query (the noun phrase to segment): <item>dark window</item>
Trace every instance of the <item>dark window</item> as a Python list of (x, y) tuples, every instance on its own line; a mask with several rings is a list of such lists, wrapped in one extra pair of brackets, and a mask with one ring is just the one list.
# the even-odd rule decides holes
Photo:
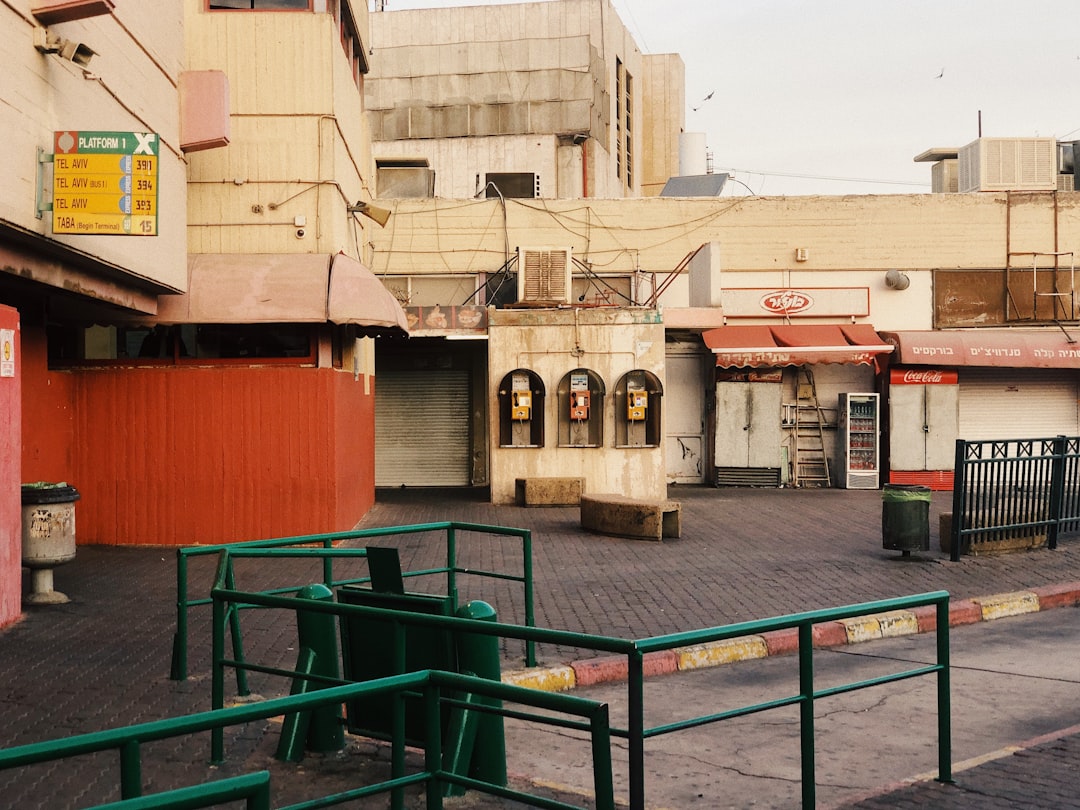
[(99, 364), (150, 365), (218, 362), (235, 363), (314, 363), (314, 326), (302, 324), (190, 324), (179, 326), (128, 326), (96, 325), (86, 328), (54, 324), (48, 328), (48, 354), (50, 367)]
[(209, 10), (310, 10), (310, 0), (209, 0)]
[(491, 198), (501, 196), (505, 198), (539, 198), (539, 178), (533, 173), (486, 173), (486, 197)]

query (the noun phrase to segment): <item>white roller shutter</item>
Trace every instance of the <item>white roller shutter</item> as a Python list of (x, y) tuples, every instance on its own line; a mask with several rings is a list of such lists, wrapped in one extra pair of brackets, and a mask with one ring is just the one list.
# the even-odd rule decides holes
[(421, 486), (468, 486), (470, 482), (470, 438), (469, 376), (466, 370), (426, 370), (421, 373), (410, 371), (379, 370), (376, 376), (376, 469), (376, 487)]
[(962, 368), (959, 372), (959, 438), (971, 441), (994, 439), (1051, 437), (1058, 435), (1080, 435), (1077, 398), (1077, 374), (1069, 371), (1014, 369), (986, 369)]

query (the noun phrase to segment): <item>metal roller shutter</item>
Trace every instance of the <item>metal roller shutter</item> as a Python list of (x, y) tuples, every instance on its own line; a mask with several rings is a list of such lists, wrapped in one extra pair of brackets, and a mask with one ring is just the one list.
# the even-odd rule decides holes
[(376, 377), (376, 487), (418, 486), (468, 486), (470, 465), (469, 416), (469, 374), (463, 370), (426, 370), (422, 373), (380, 370)]
[(1067, 371), (1012, 369), (984, 369), (962, 368), (959, 375), (959, 437), (971, 441), (993, 439), (1050, 437), (1057, 435), (1080, 435), (1077, 398), (1077, 374)]

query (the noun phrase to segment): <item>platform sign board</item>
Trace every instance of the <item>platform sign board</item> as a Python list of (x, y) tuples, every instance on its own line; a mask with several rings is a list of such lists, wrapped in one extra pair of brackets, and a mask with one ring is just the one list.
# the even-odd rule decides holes
[(157, 232), (159, 136), (154, 133), (95, 131), (63, 131), (54, 133), (53, 230), (57, 234), (156, 236)]

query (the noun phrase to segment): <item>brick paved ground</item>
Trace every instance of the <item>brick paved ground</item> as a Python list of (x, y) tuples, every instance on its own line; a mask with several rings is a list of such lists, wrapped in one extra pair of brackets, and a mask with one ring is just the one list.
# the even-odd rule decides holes
[[(881, 547), (879, 491), (724, 490), (674, 487), (670, 495), (683, 504), (682, 537), (660, 543), (628, 540), (582, 533), (577, 508), (494, 507), (470, 491), (383, 491), (361, 528), (456, 520), (532, 529), (538, 625), (581, 632), (639, 637), (940, 589), (958, 599), (1080, 581), (1080, 541), (1064, 541), (1059, 549), (949, 562), (938, 546), (937, 515), (949, 508), (949, 493), (934, 493), (931, 509), (931, 551), (905, 557)], [(175, 612), (175, 553), (172, 549), (80, 547), (76, 561), (55, 570), (56, 587), (73, 598), (69, 605), (30, 609), (23, 620), (0, 633), (0, 746), (17, 745), (210, 708), (208, 619), (205, 610), (193, 620), (190, 678), (180, 683), (167, 679)], [(1079, 744), (1073, 735), (961, 774), (957, 786), (920, 785), (861, 805), (870, 808), (890, 806), (993, 807), (974, 780), (997, 784), (1004, 803), (1017, 768), (1031, 782), (1070, 785), (1072, 798), (1029, 807), (1077, 807), (1080, 779), (1075, 763)], [(113, 761), (47, 768), (17, 779), (0, 774), (1, 805), (22, 808), (76, 807), (116, 798)], [(265, 728), (243, 731), (230, 742), (230, 766), (216, 771), (207, 770), (203, 745), (160, 746), (148, 759), (143, 774), (153, 787), (201, 780), (271, 762)], [(248, 651), (267, 663), (294, 664), (293, 627), (264, 613), (245, 624)], [(462, 532), (459, 562), (468, 566), (514, 570), (521, 567), (515, 543)], [(461, 599), (484, 599), (498, 606), (502, 621), (522, 621), (520, 593), (509, 583), (461, 578)], [(444, 564), (441, 534), (396, 539), (405, 570)], [(254, 564), (238, 571), (239, 586), (261, 587), (295, 573), (270, 572)], [(205, 595), (214, 565), (210, 562), (194, 569), (192, 594)], [(541, 662), (549, 664), (584, 656), (577, 650), (540, 648)], [(272, 695), (281, 685), (256, 678), (253, 687)], [(520, 665), (520, 650), (507, 646), (507, 667)], [(291, 770), (293, 789), (303, 771)]]

